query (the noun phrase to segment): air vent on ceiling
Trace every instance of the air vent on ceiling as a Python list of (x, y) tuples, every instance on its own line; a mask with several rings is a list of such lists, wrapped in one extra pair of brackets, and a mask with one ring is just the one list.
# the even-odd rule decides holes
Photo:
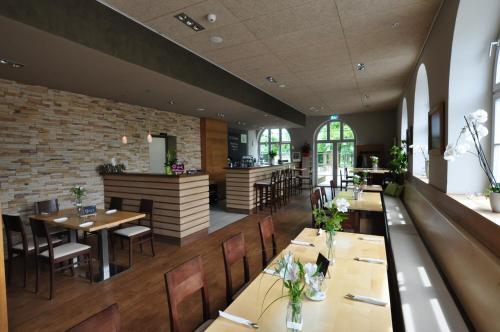
[(198, 23), (193, 19), (184, 13), (180, 13), (174, 16), (174, 17), (187, 26), (193, 30), (197, 32), (201, 31), (205, 29), (202, 25)]

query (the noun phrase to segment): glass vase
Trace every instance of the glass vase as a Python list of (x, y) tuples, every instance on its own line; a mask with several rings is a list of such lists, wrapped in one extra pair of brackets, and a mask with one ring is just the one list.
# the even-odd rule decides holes
[(288, 304), (287, 309), (286, 323), (287, 331), (292, 332), (298, 331), (302, 331), (303, 320), (302, 311), (302, 301), (298, 300), (294, 301), (290, 300)]
[(330, 263), (332, 266), (335, 262), (335, 244), (336, 242), (335, 237), (335, 233), (333, 232), (326, 232), (326, 248), (327, 246), (326, 256)]
[(75, 206), (77, 214), (80, 215), (81, 213), (83, 204), (82, 203), (82, 198), (80, 197), (76, 197), (75, 200)]

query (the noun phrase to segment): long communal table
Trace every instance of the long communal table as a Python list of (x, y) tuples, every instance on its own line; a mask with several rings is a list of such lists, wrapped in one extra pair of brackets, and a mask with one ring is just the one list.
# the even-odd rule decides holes
[[(75, 209), (65, 209), (55, 213), (34, 215), (30, 217), (38, 221), (45, 222), (53, 226), (61, 227), (70, 230), (70, 242), (77, 242), (78, 231), (97, 232), (99, 240), (99, 274), (96, 281), (100, 281), (108, 279), (112, 276), (126, 269), (126, 268), (109, 263), (108, 234), (108, 230), (125, 223), (145, 218), (146, 214), (126, 211), (118, 211), (112, 214), (108, 214), (103, 210), (98, 210), (96, 215), (84, 218), (77, 215)], [(92, 225), (85, 227), (81, 227), (82, 223), (92, 221)], [(58, 222), (54, 220), (63, 217), (69, 218), (63, 222)]]
[[(339, 232), (336, 237), (336, 263), (329, 268), (329, 276), (326, 280), (326, 299), (320, 302), (316, 302), (303, 298), (303, 331), (347, 331), (352, 332), (361, 331), (384, 332), (392, 330), (391, 310), (387, 270), (387, 265), (362, 262), (353, 259), (357, 257), (365, 257), (382, 259), (387, 262), (385, 245), (383, 237)], [(283, 298), (277, 301), (258, 319), (262, 309), (282, 295), (281, 281), (276, 282), (278, 277), (267, 274), (261, 273), (235, 300), (224, 312), (243, 317), (259, 324), (259, 331), (286, 331), (286, 315), (288, 298)], [(304, 263), (316, 261), (319, 252), (326, 253), (326, 233), (318, 236), (315, 229), (306, 228), (295, 239), (313, 243), (314, 247), (299, 246), (292, 244), (288, 245), (278, 256), (290, 251)], [(210, 326), (207, 331), (227, 332), (252, 330), (246, 326), (218, 317)], [(348, 293), (373, 297), (386, 301), (388, 306), (380, 306), (354, 301), (344, 297)], [(272, 288), (264, 301), (265, 293)]]

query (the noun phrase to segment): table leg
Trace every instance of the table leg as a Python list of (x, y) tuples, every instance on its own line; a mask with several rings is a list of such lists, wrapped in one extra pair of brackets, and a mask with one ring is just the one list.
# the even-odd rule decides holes
[[(78, 241), (78, 230), (69, 230), (69, 241), (75, 243), (79, 242)], [(77, 267), (78, 259), (76, 256), (73, 260), (74, 267)]]
[(99, 252), (100, 268), (99, 266), (100, 278), (101, 280), (105, 280), (110, 278), (109, 254), (108, 237), (108, 229), (103, 229), (98, 232), (99, 242)]
[(356, 233), (360, 233), (360, 211), (354, 211), (354, 222), (353, 228), (354, 226), (354, 232)]

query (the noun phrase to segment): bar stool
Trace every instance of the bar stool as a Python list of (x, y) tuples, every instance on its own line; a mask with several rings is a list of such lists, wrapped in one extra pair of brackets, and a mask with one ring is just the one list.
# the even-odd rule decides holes
[(271, 175), (271, 180), (266, 180), (256, 181), (254, 187), (255, 185), (255, 195), (256, 213), (259, 209), (262, 210), (265, 205), (269, 205), (271, 210), (271, 215), (273, 211), (273, 207), (276, 211), (276, 187), (278, 175), (277, 171), (273, 171)]

